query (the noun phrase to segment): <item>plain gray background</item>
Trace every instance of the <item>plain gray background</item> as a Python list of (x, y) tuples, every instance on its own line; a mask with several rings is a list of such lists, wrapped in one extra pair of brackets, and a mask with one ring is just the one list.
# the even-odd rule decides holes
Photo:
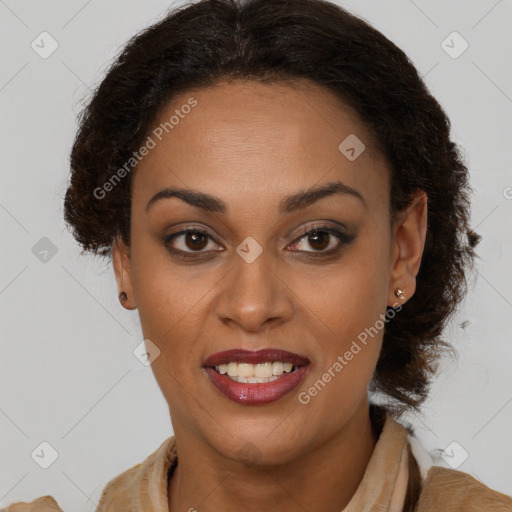
[[(62, 200), (67, 184), (68, 158), (81, 101), (98, 81), (121, 45), (138, 30), (162, 16), (172, 3), (165, 1), (103, 0), (40, 1), (0, 0), (0, 101), (1, 159), (0, 222), (2, 237), (0, 272), (1, 346), (0, 373), (0, 506), (51, 494), (64, 510), (93, 511), (104, 486), (110, 479), (149, 456), (172, 432), (168, 409), (151, 372), (134, 357), (132, 350), (143, 340), (136, 311), (128, 312), (119, 305), (112, 269), (108, 262), (81, 256), (62, 219)], [(512, 495), (512, 445), (509, 439), (512, 425), (512, 275), (510, 269), (512, 249), (512, 174), (510, 165), (512, 141), (511, 0), (438, 1), (414, 0), (356, 0), (337, 2), (368, 20), (408, 54), (451, 119), (453, 138), (463, 146), (474, 190), (472, 224), (484, 238), (479, 247), (478, 277), (459, 313), (446, 333), (459, 352), (459, 360), (445, 360), (423, 415), (411, 418), (424, 445), (429, 450), (449, 448), (456, 458), (467, 458), (457, 469), (473, 475), (493, 489)], [(57, 50), (45, 60), (30, 46), (46, 30), (58, 44)], [(59, 455), (47, 469), (40, 468), (31, 453), (52, 453), (42, 442), (47, 441)], [(466, 40), (469, 47), (454, 59)], [(435, 463), (449, 467), (442, 458)], [(48, 38), (43, 47), (51, 48)]]

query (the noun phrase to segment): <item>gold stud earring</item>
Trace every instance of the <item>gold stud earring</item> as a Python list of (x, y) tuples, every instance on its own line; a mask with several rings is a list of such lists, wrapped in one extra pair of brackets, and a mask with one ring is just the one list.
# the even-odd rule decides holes
[(400, 299), (404, 299), (405, 297), (404, 291), (399, 288), (398, 287), (395, 291), (395, 295)]

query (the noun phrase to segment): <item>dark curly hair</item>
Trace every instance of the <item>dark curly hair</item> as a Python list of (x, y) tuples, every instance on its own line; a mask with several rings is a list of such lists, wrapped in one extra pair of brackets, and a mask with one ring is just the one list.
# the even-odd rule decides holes
[(324, 0), (201, 0), (170, 11), (166, 17), (133, 37), (120, 52), (79, 117), (79, 128), (70, 154), (71, 176), (64, 202), (64, 216), (82, 250), (111, 257), (112, 242), (118, 237), (130, 246), (131, 172), (100, 200), (94, 191), (103, 186), (132, 156), (142, 143), (161, 109), (178, 93), (238, 78), (270, 83), (298, 79), (308, 79), (327, 88), (357, 112), (372, 134), (376, 145), (390, 166), (391, 196), (389, 208), (391, 220), (411, 203), (415, 191), (424, 190), (428, 197), (428, 224), (424, 252), (417, 280), (416, 292), (385, 328), (382, 350), (370, 388), (384, 393), (389, 399), (389, 410), (397, 416), (410, 409), (417, 410), (428, 394), (431, 377), (435, 373), (442, 350), (454, 350), (441, 336), (445, 326), (467, 291), (466, 271), (473, 268), (479, 235), (470, 229), (470, 191), (468, 171), (458, 147), (450, 139), (450, 122), (442, 108), (429, 92), (414, 66), (404, 52), (368, 23), (336, 5)]

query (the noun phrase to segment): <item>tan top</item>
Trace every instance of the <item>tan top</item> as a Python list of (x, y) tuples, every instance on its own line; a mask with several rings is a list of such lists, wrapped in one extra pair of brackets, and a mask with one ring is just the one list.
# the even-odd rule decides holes
[[(406, 428), (386, 414), (384, 425), (362, 480), (351, 500), (342, 512), (402, 512), (406, 497), (410, 475), (416, 474), (410, 470), (411, 461), (419, 470), (420, 494), (413, 512), (480, 512), (485, 511), (512, 512), (512, 497), (490, 489), (466, 473), (432, 465), (432, 460)], [(140, 463), (122, 473), (110, 481), (103, 490), (97, 511), (108, 512), (169, 512), (167, 491), (169, 478), (178, 462), (175, 437), (171, 436), (162, 443), (159, 448)], [(57, 503), (51, 496), (44, 496), (30, 503), (19, 502), (0, 510), (0, 512), (62, 512)]]

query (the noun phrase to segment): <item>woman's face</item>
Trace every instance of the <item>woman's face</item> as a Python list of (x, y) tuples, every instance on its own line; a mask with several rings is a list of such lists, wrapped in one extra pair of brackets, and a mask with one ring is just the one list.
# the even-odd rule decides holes
[[(114, 265), (121, 288), (129, 294), (128, 306), (138, 307), (143, 333), (160, 351), (151, 368), (168, 403), (176, 436), (194, 436), (231, 460), (247, 457), (242, 448), (249, 442), (258, 449), (258, 457), (269, 463), (286, 462), (317, 447), (345, 427), (358, 412), (367, 410), (367, 387), (375, 368), (381, 346), (386, 307), (399, 304), (393, 292), (399, 286), (411, 297), (423, 247), (425, 220), (418, 208), (392, 227), (389, 216), (389, 168), (374, 151), (368, 131), (356, 115), (326, 89), (305, 81), (291, 85), (236, 81), (182, 94), (163, 110), (146, 142), (148, 150), (136, 169), (132, 185), (131, 247), (129, 254), (121, 244), (114, 247)], [(267, 383), (235, 383), (233, 379), (205, 367), (211, 354), (234, 349), (248, 350), (277, 349), (301, 356), (298, 378), (292, 375)], [(286, 355), (268, 353), (258, 360), (241, 359), (238, 367), (236, 355), (226, 356), (232, 365), (220, 370), (245, 375), (264, 375), (285, 370)], [(150, 201), (163, 189), (183, 189), (197, 193), (193, 202), (169, 193)], [(299, 196), (332, 184), (332, 193)], [(260, 362), (257, 370), (246, 361)]]

